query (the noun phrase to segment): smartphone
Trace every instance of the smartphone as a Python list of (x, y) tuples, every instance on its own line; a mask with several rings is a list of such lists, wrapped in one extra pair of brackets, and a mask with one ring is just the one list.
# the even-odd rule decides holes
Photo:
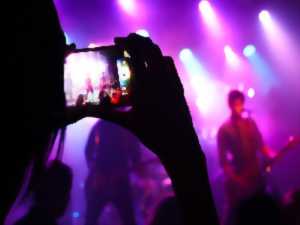
[(90, 104), (99, 105), (109, 104), (115, 106), (130, 106), (130, 101), (131, 83), (133, 74), (130, 64), (130, 57), (128, 52), (118, 49), (114, 46), (108, 46), (106, 47), (90, 48), (73, 50), (73, 52), (66, 57), (64, 68), (64, 83), (65, 97), (67, 106), (76, 106)]

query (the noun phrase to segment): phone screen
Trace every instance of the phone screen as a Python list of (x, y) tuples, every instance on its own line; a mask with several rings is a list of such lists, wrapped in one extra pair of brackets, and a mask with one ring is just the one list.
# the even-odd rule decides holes
[(64, 72), (64, 87), (67, 106), (83, 105), (90, 104), (100, 105), (106, 101), (113, 105), (123, 105), (128, 103), (129, 88), (132, 75), (128, 58), (124, 57), (113, 59), (106, 56), (104, 52), (92, 50), (90, 51), (76, 52), (72, 53), (66, 58)]

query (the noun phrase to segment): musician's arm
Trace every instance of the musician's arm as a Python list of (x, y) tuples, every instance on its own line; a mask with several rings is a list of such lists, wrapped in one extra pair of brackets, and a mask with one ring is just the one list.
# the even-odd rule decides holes
[(226, 132), (221, 128), (218, 133), (217, 138), (217, 143), (219, 156), (220, 164), (226, 176), (232, 179), (237, 179), (237, 176), (232, 166), (228, 161), (227, 156), (227, 151), (228, 145), (227, 143)]
[(258, 127), (254, 121), (252, 120), (253, 125), (254, 127), (254, 131), (256, 135), (256, 140), (258, 147), (258, 148), (260, 151), (266, 158), (271, 159), (275, 157), (276, 155), (275, 151), (273, 151), (270, 147), (266, 145), (263, 139), (263, 137)]

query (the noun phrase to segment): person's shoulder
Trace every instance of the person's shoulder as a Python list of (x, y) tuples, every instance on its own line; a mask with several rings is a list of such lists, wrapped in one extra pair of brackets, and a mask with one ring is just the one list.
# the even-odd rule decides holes
[(222, 133), (226, 132), (232, 125), (230, 119), (228, 119), (224, 122), (223, 123), (220, 127), (218, 131), (219, 134)]

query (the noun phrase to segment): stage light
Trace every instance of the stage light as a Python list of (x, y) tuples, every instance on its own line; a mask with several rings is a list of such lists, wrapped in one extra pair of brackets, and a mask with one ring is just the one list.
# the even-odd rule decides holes
[(204, 13), (208, 15), (212, 15), (213, 14), (211, 5), (210, 5), (209, 1), (205, 0), (203, 0), (199, 2), (199, 10), (203, 13)]
[(249, 57), (250, 57), (256, 53), (256, 49), (254, 45), (247, 45), (243, 50), (243, 52), (244, 56)]
[(205, 0), (201, 0), (203, 1), (200, 1), (198, 6), (202, 16), (203, 20), (207, 25), (214, 35), (220, 37), (220, 36), (222, 33), (220, 28), (220, 24), (217, 16), (213, 8), (209, 2), (210, 1)]
[(193, 54), (191, 50), (187, 48), (185, 48), (181, 50), (179, 54), (179, 57), (182, 62), (183, 60), (183, 62), (188, 60), (192, 58), (193, 56)]
[(259, 19), (262, 23), (266, 25), (272, 22), (271, 16), (269, 12), (266, 10), (262, 10), (259, 14)]
[(72, 217), (75, 218), (79, 218), (80, 217), (80, 213), (78, 211), (74, 211), (72, 214)]
[(255, 52), (255, 54), (253, 54), (247, 57), (247, 59), (253, 70), (256, 74), (257, 75), (260, 82), (261, 87), (260, 90), (265, 94), (275, 85), (276, 85), (278, 81), (272, 68), (263, 57), (259, 52)]
[(249, 98), (253, 98), (255, 95), (255, 90), (253, 88), (249, 88), (247, 92), (247, 94)]
[(224, 53), (227, 61), (229, 65), (233, 67), (237, 67), (238, 66), (240, 62), (239, 61), (239, 57), (237, 55), (232, 49), (229, 45), (226, 45), (224, 48)]
[(200, 62), (193, 53), (191, 49), (187, 48), (185, 48), (181, 50), (179, 54), (179, 58), (183, 64), (189, 75), (194, 78), (195, 77), (209, 77), (209, 75), (208, 73)]
[(121, 7), (125, 12), (129, 14), (133, 14), (136, 10), (135, 1), (133, 0), (118, 0), (118, 2)]
[(66, 40), (66, 44), (71, 44), (71, 41), (69, 37), (65, 31), (64, 34)]
[(268, 11), (264, 10), (259, 13), (259, 19), (261, 23), (264, 33), (265, 33), (266, 43), (270, 48), (270, 54), (274, 60), (277, 64), (279, 69), (283, 71), (289, 71), (289, 74), (298, 74), (299, 68), (299, 46), (295, 38), (292, 33), (287, 32), (284, 28), (283, 24), (281, 24), (279, 18), (274, 15), (273, 17)]
[(88, 48), (95, 48), (100, 46), (94, 43), (90, 43), (88, 46)]
[(136, 31), (136, 35), (137, 34), (144, 37), (150, 37), (150, 35), (148, 31), (144, 29), (140, 29)]

